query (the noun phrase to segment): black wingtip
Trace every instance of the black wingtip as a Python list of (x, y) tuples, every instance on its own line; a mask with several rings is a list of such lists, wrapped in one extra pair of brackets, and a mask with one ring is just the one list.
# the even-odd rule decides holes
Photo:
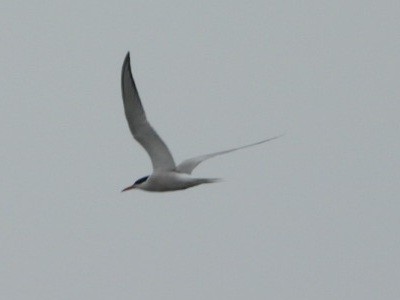
[(128, 51), (125, 58), (123, 62), (122, 69), (122, 77), (124, 76), (124, 72), (129, 71), (127, 72), (131, 73), (130, 58), (130, 52)]
[(130, 61), (130, 52), (128, 51), (125, 58), (124, 63), (129, 63)]

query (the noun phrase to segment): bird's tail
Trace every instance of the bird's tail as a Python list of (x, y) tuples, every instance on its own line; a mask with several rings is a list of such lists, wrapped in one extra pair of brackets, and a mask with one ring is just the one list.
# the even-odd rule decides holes
[(200, 184), (207, 183), (213, 183), (220, 182), (223, 180), (220, 178), (200, 178), (198, 179)]

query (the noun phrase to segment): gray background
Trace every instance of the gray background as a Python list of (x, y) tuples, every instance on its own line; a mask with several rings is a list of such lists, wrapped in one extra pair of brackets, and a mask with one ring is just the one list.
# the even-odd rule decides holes
[[(0, 217), (0, 299), (400, 299), (399, 191), (400, 163), (399, 153), (400, 1), (178, 1), (0, 1), (0, 110), (1, 162)], [(152, 169), (146, 154), (131, 137), (124, 117), (120, 88), (120, 71), (123, 59), (129, 49), (131, 53), (133, 72), (150, 121), (167, 142), (177, 161), (193, 156), (252, 142), (284, 132), (286, 136), (270, 143), (205, 162), (194, 173), (199, 176), (223, 177), (223, 183), (198, 187), (181, 192), (158, 194), (135, 191), (121, 194), (120, 190)]]

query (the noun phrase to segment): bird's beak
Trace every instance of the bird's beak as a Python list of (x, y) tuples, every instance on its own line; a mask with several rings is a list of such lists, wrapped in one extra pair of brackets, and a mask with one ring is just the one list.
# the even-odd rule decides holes
[(131, 185), (133, 186), (130, 186), (122, 190), (121, 192), (124, 192), (135, 188), (135, 185)]

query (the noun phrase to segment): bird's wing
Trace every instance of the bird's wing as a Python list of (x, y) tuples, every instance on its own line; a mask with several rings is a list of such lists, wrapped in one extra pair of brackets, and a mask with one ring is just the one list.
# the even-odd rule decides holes
[(170, 170), (174, 169), (175, 165), (173, 158), (167, 146), (148, 122), (132, 75), (130, 64), (130, 56), (128, 51), (122, 67), (122, 94), (125, 113), (130, 130), (136, 140), (140, 143), (150, 156), (154, 170)]
[(227, 150), (213, 153), (207, 154), (192, 158), (186, 160), (179, 164), (175, 169), (176, 172), (182, 173), (191, 174), (194, 168), (199, 165), (203, 161), (219, 155), (225, 154), (238, 150), (250, 147), (264, 143), (278, 138), (282, 136), (283, 135), (279, 135), (271, 138), (247, 145)]

